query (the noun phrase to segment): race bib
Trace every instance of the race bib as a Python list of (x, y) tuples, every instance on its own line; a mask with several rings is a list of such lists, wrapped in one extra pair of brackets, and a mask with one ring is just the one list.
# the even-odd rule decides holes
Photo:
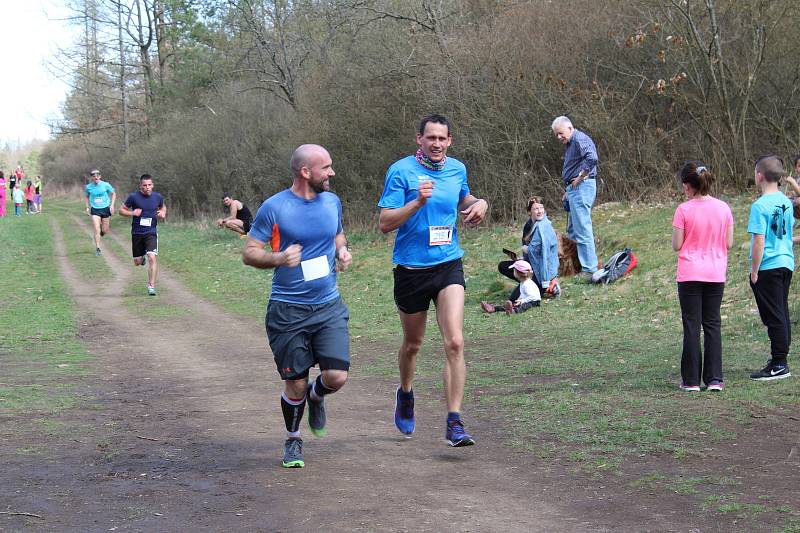
[(451, 244), (452, 240), (452, 226), (429, 226), (429, 246), (437, 246)]
[(141, 217), (138, 225), (146, 227), (151, 227), (152, 225), (152, 218), (150, 217), (144, 218), (146, 217)]
[(325, 277), (330, 273), (329, 265), (327, 256), (320, 256), (318, 257), (301, 262), (301, 266), (304, 278), (306, 282)]
[(105, 199), (102, 197), (94, 197), (94, 203), (98, 205), (102, 205), (104, 203)]

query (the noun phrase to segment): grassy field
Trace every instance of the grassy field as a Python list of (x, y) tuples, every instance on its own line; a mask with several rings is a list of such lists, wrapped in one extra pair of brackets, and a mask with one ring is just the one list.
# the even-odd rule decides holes
[[(479, 300), (502, 302), (512, 285), (496, 273), (496, 263), (504, 258), (500, 249), (517, 247), (520, 228), (504, 226), (461, 231), (468, 285), (465, 319), (468, 367), (466, 414), (477, 413), (507, 428), (508, 443), (542, 458), (566, 458), (574, 470), (593, 476), (620, 473), (628, 459), (665, 458), (675, 464), (689, 464), (703, 452), (698, 443), (732, 443), (752, 428), (754, 417), (796, 415), (800, 397), (800, 380), (795, 378), (767, 384), (750, 381), (748, 374), (767, 360), (770, 347), (747, 283), (748, 253), (745, 226), (751, 197), (723, 198), (731, 204), (737, 224), (729, 262), (729, 279), (723, 302), (723, 360), (726, 388), (723, 393), (686, 394), (678, 390), (682, 330), (675, 281), (676, 256), (670, 247), (671, 219), (675, 205), (603, 205), (593, 211), (599, 255), (605, 258), (625, 246), (632, 247), (640, 263), (631, 275), (610, 286), (591, 286), (563, 279), (563, 296), (518, 316), (486, 315), (479, 309)], [(272, 273), (244, 267), (240, 254), (244, 241), (207, 223), (170, 221), (159, 227), (159, 260), (195, 292), (234, 313), (257, 318), (263, 317)], [(392, 238), (374, 231), (348, 234), (355, 261), (351, 269), (339, 277), (341, 291), (351, 310), (354, 374), (396, 377), (396, 352), (401, 336), (392, 296), (391, 263)], [(732, 473), (700, 471), (693, 477), (680, 476), (654, 469), (630, 481), (631, 488), (661, 489), (682, 494), (694, 494), (710, 509), (753, 516), (771, 510), (787, 513), (787, 531), (800, 531), (797, 509), (736, 500), (732, 487), (738, 483)], [(434, 314), (429, 314), (428, 338), (419, 358), (419, 390), (439, 390), (443, 356)], [(28, 246), (47, 256), (48, 251), (42, 219), (21, 220), (36, 229)], [(80, 212), (79, 202), (57, 201), (55, 212)], [(129, 220), (114, 216), (112, 230), (126, 235)], [(26, 301), (12, 302), (22, 314), (26, 305), (42, 305), (32, 292)], [(62, 339), (75, 333), (64, 314)], [(83, 236), (73, 237), (75, 247), (92, 249)], [(129, 252), (114, 244), (111, 249), (127, 261)], [(564, 218), (557, 212), (552, 217), (557, 228), (564, 228)], [(83, 270), (81, 252), (74, 251), (71, 260)], [(791, 307), (795, 322), (800, 313), (797, 303)], [(796, 295), (798, 280), (794, 281), (791, 294)], [(28, 342), (15, 336), (13, 344)], [(142, 287), (127, 288), (131, 295)]]
[[(767, 384), (750, 381), (747, 375), (768, 359), (768, 341), (747, 283), (748, 259), (746, 220), (751, 198), (728, 198), (737, 222), (723, 307), (724, 367), (727, 389), (721, 394), (688, 395), (678, 390), (682, 330), (675, 281), (676, 256), (670, 245), (673, 205), (607, 205), (597, 208), (594, 215), (599, 256), (606, 258), (626, 245), (634, 249), (640, 264), (630, 277), (610, 286), (591, 286), (564, 279), (564, 296), (523, 314), (511, 317), (481, 314), (479, 300), (502, 302), (512, 285), (496, 274), (496, 263), (504, 258), (500, 249), (517, 247), (519, 227), (495, 227), (461, 231), (468, 285), (465, 320), (468, 366), (466, 413), (476, 411), (508, 427), (509, 443), (545, 459), (567, 456), (574, 469), (595, 477), (621, 471), (621, 465), (630, 458), (666, 457), (678, 464), (689, 464), (702, 453), (697, 437), (708, 443), (734, 442), (751, 427), (755, 416), (796, 412), (800, 397), (800, 380), (793, 379)], [(243, 267), (240, 256), (243, 242), (232, 233), (198, 222), (165, 224), (160, 236), (161, 260), (199, 293), (235, 313), (262, 317), (272, 274)], [(353, 340), (353, 373), (396, 377), (396, 352), (399, 342), (399, 325), (392, 297), (391, 260), (392, 238), (374, 231), (348, 234), (354, 256), (354, 266), (340, 277), (340, 288), (351, 311), (351, 333)], [(662, 472), (655, 465), (652, 471), (631, 481), (672, 491), (696, 493), (703, 505), (722, 513), (733, 512), (753, 516), (771, 509), (766, 501), (757, 509), (735, 498), (734, 473), (699, 471), (693, 478)], [(433, 313), (429, 315), (428, 339), (419, 358), (418, 390), (439, 390), (442, 364), (441, 342)], [(554, 224), (562, 229), (566, 223), (560, 213), (554, 213)], [(787, 532), (799, 528), (796, 517), (787, 521)], [(797, 317), (800, 313), (796, 304), (791, 312)]]
[[(687, 438), (701, 430), (711, 439), (734, 439), (736, 431), (714, 422), (722, 413), (731, 413), (739, 424), (747, 424), (750, 414), (793, 406), (800, 400), (800, 381), (792, 379), (766, 385), (748, 380), (748, 374), (768, 359), (768, 342), (747, 283), (748, 239), (744, 229), (750, 198), (731, 198), (737, 226), (729, 263), (729, 279), (723, 302), (724, 367), (727, 388), (724, 394), (691, 396), (678, 392), (681, 325), (674, 278), (676, 257), (670, 246), (672, 205), (608, 205), (597, 208), (594, 215), (600, 256), (605, 258), (624, 246), (632, 246), (640, 264), (630, 276), (610, 286), (591, 286), (564, 279), (564, 296), (526, 313), (510, 317), (480, 313), (479, 300), (503, 301), (512, 285), (496, 273), (496, 262), (504, 258), (500, 248), (517, 246), (519, 228), (501, 227), (461, 231), (468, 285), (465, 319), (465, 332), (469, 365), (468, 402), (489, 405), (500, 403), (507, 409), (519, 441), (546, 436), (536, 452), (545, 455), (565, 442), (582, 443), (575, 460), (614, 465), (628, 454), (668, 452), (678, 456), (692, 453)], [(219, 230), (208, 224), (170, 221), (159, 230), (160, 261), (196, 292), (237, 314), (263, 316), (272, 273), (244, 267), (240, 258), (243, 241), (229, 231)], [(352, 269), (340, 276), (340, 288), (350, 308), (356, 371), (380, 375), (394, 375), (399, 326), (392, 297), (391, 238), (375, 232), (348, 235), (355, 258)], [(437, 385), (443, 359), (433, 312), (429, 315), (428, 339), (420, 358), (419, 378)], [(115, 217), (111, 228), (123, 235), (127, 230), (128, 220)], [(563, 227), (564, 222), (556, 212), (555, 227)], [(113, 249), (127, 259), (127, 250)]]
[[(86, 375), (88, 355), (77, 335), (77, 324), (73, 304), (59, 275), (51, 237), (50, 222), (45, 216), (31, 216), (13, 217), (0, 218), (0, 273), (0, 285), (3, 295), (0, 335), (0, 434), (11, 431), (16, 435), (41, 432), (49, 434), (61, 431), (75, 432), (78, 428), (64, 428), (50, 418), (81, 401), (83, 396), (73, 383), (76, 377)], [(25, 454), (36, 453), (36, 439), (32, 439), (30, 446), (14, 452)]]

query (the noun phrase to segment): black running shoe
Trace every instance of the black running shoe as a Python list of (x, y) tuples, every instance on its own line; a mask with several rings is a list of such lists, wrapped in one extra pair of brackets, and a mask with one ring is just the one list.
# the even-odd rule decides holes
[(302, 452), (303, 441), (299, 438), (288, 438), (285, 442), (284, 453), (284, 457), (281, 465), (286, 468), (303, 468), (304, 464), (303, 451)]
[(324, 437), (327, 431), (326, 426), (326, 415), (324, 403), (324, 398), (322, 398), (318, 401), (315, 401), (310, 397), (313, 384), (308, 386), (307, 397), (307, 404), (309, 408), (308, 419), (309, 427), (312, 433), (317, 437)]
[(785, 363), (775, 363), (771, 358), (767, 363), (765, 367), (758, 371), (751, 374), (750, 378), (754, 380), (763, 381), (769, 381), (787, 378), (791, 376), (788, 365)]

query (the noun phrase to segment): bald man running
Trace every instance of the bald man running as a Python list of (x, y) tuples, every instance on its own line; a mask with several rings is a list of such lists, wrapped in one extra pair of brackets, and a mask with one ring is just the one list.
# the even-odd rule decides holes
[[(282, 466), (288, 468), (303, 468), (304, 464), (300, 426), (306, 402), (309, 407), (309, 427), (314, 436), (321, 437), (326, 433), (324, 397), (340, 389), (347, 380), (349, 368), (348, 310), (339, 294), (336, 281), (336, 270), (344, 271), (350, 264), (352, 259), (343, 230), (341, 202), (337, 196), (329, 191), (329, 179), (335, 175), (330, 155), (323, 147), (316, 145), (302, 145), (293, 152), (290, 164), (293, 180), (291, 187), (268, 198), (260, 207), (252, 224), (243, 252), (243, 263), (261, 269), (275, 269), (265, 321), (269, 343), (279, 373), (284, 382), (281, 406), (287, 432)], [(308, 385), (309, 371), (316, 364), (321, 372), (312, 384)]]

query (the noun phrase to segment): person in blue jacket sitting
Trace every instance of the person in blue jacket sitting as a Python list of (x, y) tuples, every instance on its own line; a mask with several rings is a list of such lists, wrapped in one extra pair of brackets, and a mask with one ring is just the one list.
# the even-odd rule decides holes
[[(524, 226), (522, 236), (522, 246), (523, 258), (532, 266), (534, 283), (540, 288), (544, 298), (550, 298), (557, 297), (561, 291), (558, 276), (559, 265), (558, 248), (558, 238), (550, 220), (548, 219), (542, 199), (537, 196), (532, 196), (527, 203), (527, 210), (530, 216)], [(510, 267), (517, 259), (516, 254), (510, 252), (511, 259), (498, 263), (498, 270), (501, 274), (517, 282)], [(519, 297), (517, 287), (509, 298), (514, 301)]]

